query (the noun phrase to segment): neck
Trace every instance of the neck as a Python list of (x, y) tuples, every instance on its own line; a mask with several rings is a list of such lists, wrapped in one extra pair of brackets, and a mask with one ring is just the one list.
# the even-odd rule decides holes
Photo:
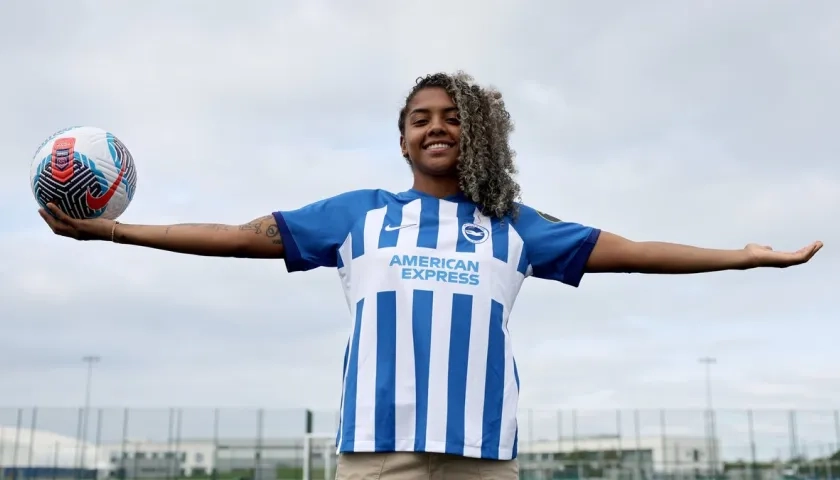
[(415, 175), (412, 188), (416, 190), (438, 198), (442, 198), (454, 195), (460, 192), (460, 187), (458, 178), (452, 177), (430, 177), (422, 175)]

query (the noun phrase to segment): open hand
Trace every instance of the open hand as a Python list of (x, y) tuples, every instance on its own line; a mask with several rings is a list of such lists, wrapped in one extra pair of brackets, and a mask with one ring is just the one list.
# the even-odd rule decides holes
[(116, 222), (114, 220), (100, 219), (88, 219), (82, 220), (72, 218), (62, 211), (55, 205), (51, 203), (47, 205), (48, 211), (44, 209), (39, 210), (40, 215), (55, 234), (66, 237), (73, 238), (77, 240), (110, 240), (112, 230)]
[(770, 267), (783, 268), (803, 264), (809, 261), (823, 246), (823, 242), (817, 241), (805, 247), (794, 252), (784, 252), (774, 251), (771, 247), (754, 244), (749, 244), (744, 248), (750, 255), (756, 267)]

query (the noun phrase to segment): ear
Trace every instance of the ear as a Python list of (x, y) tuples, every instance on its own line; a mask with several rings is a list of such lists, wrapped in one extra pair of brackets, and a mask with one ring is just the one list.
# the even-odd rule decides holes
[(408, 158), (408, 154), (407, 145), (405, 139), (405, 137), (401, 135), (400, 138), (400, 144), (401, 152), (403, 157)]

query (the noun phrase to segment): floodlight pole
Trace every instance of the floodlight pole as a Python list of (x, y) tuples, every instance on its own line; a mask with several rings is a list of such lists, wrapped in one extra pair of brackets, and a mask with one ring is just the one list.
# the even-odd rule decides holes
[(81, 442), (81, 454), (80, 465), (83, 470), (85, 467), (85, 461), (87, 442), (90, 405), (91, 389), (93, 366), (101, 361), (101, 357), (94, 355), (86, 355), (81, 360), (87, 364), (87, 373), (85, 391), (85, 399), (83, 415)]
[(705, 388), (706, 406), (707, 414), (708, 450), (707, 454), (709, 463), (710, 475), (715, 475), (717, 463), (717, 454), (716, 450), (717, 446), (716, 432), (713, 408), (711, 382), (711, 366), (717, 363), (716, 358), (707, 356), (699, 359), (699, 362), (704, 365), (705, 373)]

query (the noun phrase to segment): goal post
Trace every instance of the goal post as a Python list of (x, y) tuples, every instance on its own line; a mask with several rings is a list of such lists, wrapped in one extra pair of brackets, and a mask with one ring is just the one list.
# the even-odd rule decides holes
[(304, 435), (303, 448), (303, 480), (330, 480), (334, 479), (335, 471), (335, 466), (337, 461), (336, 448), (336, 438), (335, 433), (308, 433)]

